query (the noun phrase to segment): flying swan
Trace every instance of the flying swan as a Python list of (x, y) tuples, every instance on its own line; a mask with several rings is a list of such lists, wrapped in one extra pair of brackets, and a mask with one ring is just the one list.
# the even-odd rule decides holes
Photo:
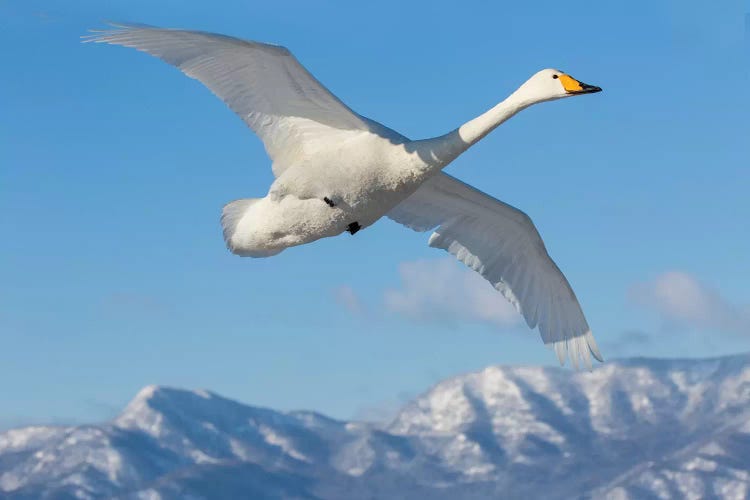
[(517, 308), (531, 329), (538, 327), (544, 343), (552, 345), (562, 365), (568, 356), (577, 368), (580, 361), (591, 367), (590, 354), (603, 361), (581, 308), (567, 280), (549, 256), (541, 238), (528, 215), (442, 172), (454, 159), (516, 113), (536, 103), (601, 91), (599, 87), (583, 84), (560, 70), (545, 69), (535, 74), (506, 99), (483, 114), (440, 137), (414, 141), (350, 109), (322, 85), (283, 47), (204, 32), (113, 24), (113, 29), (93, 32), (86, 40), (131, 47), (173, 64), (190, 77), (199, 80), (228, 105), (260, 137), (271, 160), (275, 180), (264, 198), (236, 200), (224, 206), (221, 221), (228, 250), (240, 256), (269, 257), (291, 247), (347, 232), (354, 234), (386, 216), (418, 232), (433, 230), (428, 246), (444, 249), (485, 278)]

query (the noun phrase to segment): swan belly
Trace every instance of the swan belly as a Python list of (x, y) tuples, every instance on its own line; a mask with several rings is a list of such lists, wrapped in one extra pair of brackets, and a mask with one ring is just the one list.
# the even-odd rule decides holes
[(404, 154), (393, 157), (386, 155), (358, 155), (342, 154), (328, 159), (328, 162), (313, 165), (305, 164), (289, 168), (274, 182), (269, 191), (269, 197), (280, 199), (291, 195), (300, 199), (328, 200), (327, 207), (338, 212), (336, 235), (346, 230), (348, 225), (355, 222), (363, 228), (372, 224), (413, 193), (429, 176), (422, 171), (412, 168), (410, 158)]
[[(265, 198), (254, 200), (239, 200), (226, 206), (223, 221), (226, 244), (232, 252), (242, 256), (265, 257), (277, 254), (289, 247), (305, 244), (326, 237), (335, 236), (347, 231), (354, 233), (374, 223), (410, 194), (413, 190), (406, 191), (403, 185), (397, 190), (381, 187), (351, 191), (342, 191), (334, 185), (325, 185), (313, 196), (306, 192), (301, 196), (291, 193), (281, 194), (280, 190), (273, 190)], [(235, 205), (239, 211), (227, 216)]]
[(305, 244), (321, 238), (340, 234), (345, 226), (346, 214), (341, 210), (332, 209), (323, 199), (301, 199), (293, 195), (288, 195), (281, 198), (267, 197), (255, 200), (244, 208), (242, 213), (237, 215), (235, 224), (231, 227), (225, 226), (225, 237), (227, 245), (232, 252), (242, 256), (265, 257), (277, 254), (289, 247)]

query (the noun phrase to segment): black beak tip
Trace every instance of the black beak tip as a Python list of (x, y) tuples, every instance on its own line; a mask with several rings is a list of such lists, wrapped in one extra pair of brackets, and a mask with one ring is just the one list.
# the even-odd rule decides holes
[(587, 93), (593, 93), (600, 92), (603, 90), (600, 87), (586, 84), (582, 84), (582, 92)]

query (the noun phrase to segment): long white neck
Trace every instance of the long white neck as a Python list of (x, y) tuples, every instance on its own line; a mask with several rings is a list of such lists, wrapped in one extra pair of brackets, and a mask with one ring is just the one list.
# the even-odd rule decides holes
[(429, 139), (414, 142), (420, 157), (425, 161), (427, 169), (442, 169), (462, 153), (497, 127), (525, 108), (538, 101), (528, 97), (522, 86), (507, 98), (486, 112), (462, 125), (458, 128), (445, 135)]

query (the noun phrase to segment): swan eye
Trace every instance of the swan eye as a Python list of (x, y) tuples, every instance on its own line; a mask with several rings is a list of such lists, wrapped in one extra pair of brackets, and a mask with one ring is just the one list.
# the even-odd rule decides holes
[(551, 77), (554, 79), (558, 79), (559, 76), (556, 74), (555, 74)]

